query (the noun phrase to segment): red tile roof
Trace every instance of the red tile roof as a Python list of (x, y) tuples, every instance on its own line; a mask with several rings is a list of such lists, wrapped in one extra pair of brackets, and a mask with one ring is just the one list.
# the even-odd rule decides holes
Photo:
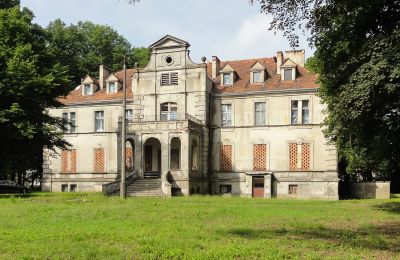
[[(276, 58), (260, 58), (254, 59), (228, 61), (220, 61), (220, 68), (222, 69), (228, 64), (235, 70), (236, 76), (236, 80), (232, 86), (221, 86), (221, 78), (219, 73), (216, 78), (211, 78), (211, 61), (207, 65), (207, 73), (209, 77), (214, 83), (214, 89), (215, 93), (234, 93), (258, 91), (266, 90), (283, 89), (317, 88), (318, 88), (316, 81), (317, 77), (309, 72), (305, 67), (297, 66), (296, 80), (292, 81), (281, 81), (281, 77), (276, 72)], [(250, 83), (250, 69), (258, 62), (265, 67), (267, 73), (265, 82), (256, 84)]]
[[(60, 102), (64, 104), (79, 103), (91, 102), (100, 101), (104, 101), (119, 100), (123, 98), (123, 88), (119, 89), (117, 93), (107, 93), (105, 88), (101, 90), (101, 88), (92, 95), (86, 96), (82, 95), (82, 90), (81, 85), (74, 90), (69, 93), (65, 98), (60, 98)], [(127, 87), (127, 98), (133, 98), (132, 87), (132, 81), (131, 79), (136, 70), (132, 69), (127, 69), (127, 75), (126, 79)], [(123, 83), (123, 79), (124, 73), (121, 69), (121, 71), (115, 72), (114, 75)]]

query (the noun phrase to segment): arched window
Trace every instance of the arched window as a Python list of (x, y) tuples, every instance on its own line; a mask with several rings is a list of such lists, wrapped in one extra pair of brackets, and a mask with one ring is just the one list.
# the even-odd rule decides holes
[(173, 102), (167, 102), (161, 104), (161, 109), (160, 120), (165, 121), (173, 120), (177, 120), (177, 104)]
[(126, 147), (125, 158), (126, 158), (125, 162), (125, 166), (127, 171), (130, 171), (134, 170), (134, 142), (132, 139), (128, 139), (126, 143)]

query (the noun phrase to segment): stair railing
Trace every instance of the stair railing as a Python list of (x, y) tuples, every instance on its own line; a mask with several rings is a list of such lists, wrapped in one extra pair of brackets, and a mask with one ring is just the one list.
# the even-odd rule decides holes
[[(109, 196), (114, 194), (120, 190), (120, 184), (121, 180), (119, 179), (116, 180), (102, 185), (102, 193), (105, 195)], [(125, 181), (125, 185), (127, 186), (133, 183), (138, 177), (137, 170), (134, 170), (127, 175)]]

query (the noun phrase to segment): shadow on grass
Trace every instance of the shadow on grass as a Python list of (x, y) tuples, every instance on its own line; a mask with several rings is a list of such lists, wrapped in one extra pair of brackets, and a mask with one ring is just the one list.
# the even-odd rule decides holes
[(382, 225), (376, 225), (365, 228), (361, 228), (354, 230), (336, 229), (318, 226), (320, 227), (289, 228), (273, 229), (233, 229), (228, 231), (228, 235), (237, 236), (246, 239), (256, 240), (259, 239), (266, 239), (289, 238), (305, 240), (323, 240), (331, 244), (335, 244), (338, 246), (349, 246), (353, 248), (363, 248), (377, 250), (384, 250), (397, 253), (400, 252), (400, 222), (395, 222)]
[(389, 203), (385, 203), (378, 205), (376, 205), (375, 208), (392, 213), (399, 214), (400, 214), (400, 202), (387, 202)]

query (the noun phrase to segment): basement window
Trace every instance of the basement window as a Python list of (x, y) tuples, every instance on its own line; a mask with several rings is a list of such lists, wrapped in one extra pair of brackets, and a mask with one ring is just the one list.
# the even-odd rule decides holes
[(75, 184), (71, 184), (70, 187), (70, 192), (76, 192), (77, 190), (77, 185)]
[(61, 191), (64, 192), (68, 192), (68, 185), (66, 184), (62, 184), (61, 187)]
[(220, 185), (220, 194), (231, 194), (232, 190), (232, 186), (230, 185)]
[(289, 192), (287, 193), (292, 194), (297, 194), (298, 192), (298, 185), (289, 185)]

